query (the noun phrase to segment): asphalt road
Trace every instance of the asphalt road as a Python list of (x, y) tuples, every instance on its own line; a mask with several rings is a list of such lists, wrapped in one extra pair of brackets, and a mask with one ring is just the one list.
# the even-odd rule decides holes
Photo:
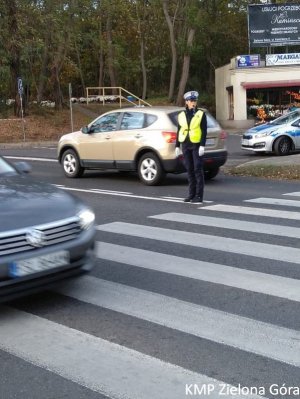
[[(206, 184), (204, 205), (184, 204), (181, 199), (187, 194), (186, 175), (169, 176), (162, 187), (147, 187), (142, 185), (135, 174), (122, 174), (114, 172), (90, 172), (80, 179), (66, 179), (59, 165), (53, 161), (56, 149), (46, 148), (2, 149), (2, 154), (14, 161), (31, 157), (32, 176), (60, 186), (85, 200), (96, 211), (97, 235), (97, 265), (91, 273), (51, 291), (9, 303), (1, 307), (1, 328), (19, 328), (14, 349), (8, 350), (0, 333), (0, 397), (6, 399), (100, 398), (177, 399), (192, 396), (242, 398), (266, 397), (271, 398), (295, 398), (299, 386), (300, 350), (300, 289), (299, 246), (300, 194), (297, 182), (232, 177), (222, 174)], [(241, 162), (254, 155), (242, 153), (236, 145), (238, 138), (229, 138), (230, 162)], [(24, 348), (22, 337), (31, 337)]]
[[(25, 156), (39, 158), (39, 157), (48, 158), (56, 158), (56, 143), (37, 143), (35, 144), (23, 142), (18, 144), (4, 144), (0, 146), (0, 153), (3, 155)], [(227, 143), (228, 154), (229, 154), (226, 166), (235, 166), (248, 161), (255, 160), (264, 159), (271, 156), (266, 155), (262, 155), (251, 152), (246, 151), (241, 149), (240, 144), (241, 137), (241, 133), (237, 133), (235, 134), (231, 134), (228, 136)]]

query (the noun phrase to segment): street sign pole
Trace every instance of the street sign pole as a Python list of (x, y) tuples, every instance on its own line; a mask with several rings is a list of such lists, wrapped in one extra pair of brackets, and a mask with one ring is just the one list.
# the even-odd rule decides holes
[(25, 130), (25, 124), (23, 108), (23, 85), (22, 78), (19, 77), (17, 80), (18, 90), (18, 92), (20, 99), (21, 115), (22, 123), (23, 141), (26, 141)]
[(21, 110), (22, 125), (23, 137), (23, 141), (26, 141), (25, 132), (25, 122), (24, 118), (23, 107), (22, 96), (20, 96)]

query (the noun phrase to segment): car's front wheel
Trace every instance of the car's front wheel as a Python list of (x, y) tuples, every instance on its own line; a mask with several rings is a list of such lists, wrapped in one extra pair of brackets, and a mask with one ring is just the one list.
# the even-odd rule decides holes
[(147, 185), (158, 185), (162, 180), (165, 176), (165, 172), (158, 157), (154, 154), (149, 152), (143, 155), (140, 159), (138, 163), (138, 171), (139, 177), (142, 182)]
[(288, 155), (291, 151), (293, 146), (290, 138), (286, 136), (282, 136), (277, 139), (274, 144), (274, 151), (276, 155), (280, 155), (280, 156), (284, 155)]
[(70, 178), (75, 178), (80, 177), (82, 176), (84, 172), (84, 168), (80, 165), (80, 161), (78, 156), (74, 150), (70, 149), (67, 149), (63, 154), (62, 159), (62, 164), (65, 175)]

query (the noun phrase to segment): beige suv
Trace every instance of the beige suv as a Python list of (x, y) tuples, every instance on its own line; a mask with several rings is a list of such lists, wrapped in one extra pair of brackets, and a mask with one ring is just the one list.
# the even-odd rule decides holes
[[(175, 158), (175, 147), (177, 131), (177, 115), (183, 108), (171, 107), (134, 107), (120, 109), (108, 112), (100, 116), (79, 131), (67, 134), (61, 137), (58, 146), (58, 158), (67, 177), (73, 178), (82, 176), (84, 170), (93, 169), (110, 169), (122, 171), (137, 171), (140, 179), (146, 185), (158, 185), (167, 173), (181, 173), (185, 171), (182, 157)], [(205, 150), (205, 178), (212, 178), (216, 176), (221, 165), (225, 164), (227, 157), (227, 153), (225, 145), (226, 134), (214, 118), (207, 112), (208, 132)]]

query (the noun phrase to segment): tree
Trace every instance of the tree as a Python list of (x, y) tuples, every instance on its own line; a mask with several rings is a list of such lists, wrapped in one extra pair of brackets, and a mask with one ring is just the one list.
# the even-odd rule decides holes
[(137, 0), (136, 3), (137, 28), (139, 38), (140, 50), (140, 55), (139, 55), (141, 67), (142, 75), (142, 91), (141, 98), (144, 99), (146, 98), (147, 90), (147, 72), (145, 62), (145, 25), (147, 21), (147, 12), (148, 0)]
[[(177, 65), (177, 52), (176, 45), (174, 28), (174, 24), (171, 19), (168, 8), (169, 4), (169, 0), (162, 0), (164, 14), (165, 16), (169, 31), (170, 38), (170, 42), (172, 57), (172, 64), (170, 76), (169, 90), (168, 95), (168, 99), (171, 101), (173, 98), (175, 86), (175, 82)], [(175, 14), (173, 20), (174, 21), (176, 17), (176, 11)], [(177, 6), (179, 5), (179, 2), (177, 2)], [(178, 6), (176, 9), (177, 10)]]
[(200, 9), (196, 2), (191, 6), (188, 1), (185, 6), (186, 12), (186, 17), (185, 21), (187, 26), (188, 26), (187, 30), (187, 34), (186, 45), (184, 51), (183, 59), (181, 76), (179, 84), (178, 93), (176, 101), (176, 105), (182, 105), (183, 101), (183, 96), (186, 86), (188, 80), (190, 64), (191, 53), (192, 51), (196, 28), (196, 23), (198, 22), (200, 15)]
[[(9, 67), (10, 75), (10, 93), (13, 98), (17, 98), (17, 78), (20, 77), (20, 51), (20, 42), (17, 13), (17, 4), (16, 0), (4, 0), (3, 7), (3, 14), (6, 18), (5, 17), (6, 27), (5, 32), (7, 35), (6, 39), (3, 43), (6, 49), (7, 58), (7, 62)], [(17, 107), (15, 105), (15, 115), (17, 115), (18, 111)]]
[(68, 94), (68, 83), (71, 82), (74, 94), (78, 96), (85, 94), (85, 86), (121, 86), (144, 98), (151, 95), (162, 95), (167, 93), (170, 101), (177, 95), (176, 103), (181, 104), (184, 91), (190, 89), (197, 89), (212, 96), (214, 92), (214, 72), (216, 68), (228, 62), (232, 56), (248, 52), (247, 33), (247, 6), (251, 0), (0, 0), (0, 38), (2, 45), (0, 49), (0, 94), (11, 97), (15, 96), (17, 77), (21, 76), (28, 86), (27, 95), (39, 101), (46, 99), (55, 100), (57, 108), (62, 108), (64, 96)]

